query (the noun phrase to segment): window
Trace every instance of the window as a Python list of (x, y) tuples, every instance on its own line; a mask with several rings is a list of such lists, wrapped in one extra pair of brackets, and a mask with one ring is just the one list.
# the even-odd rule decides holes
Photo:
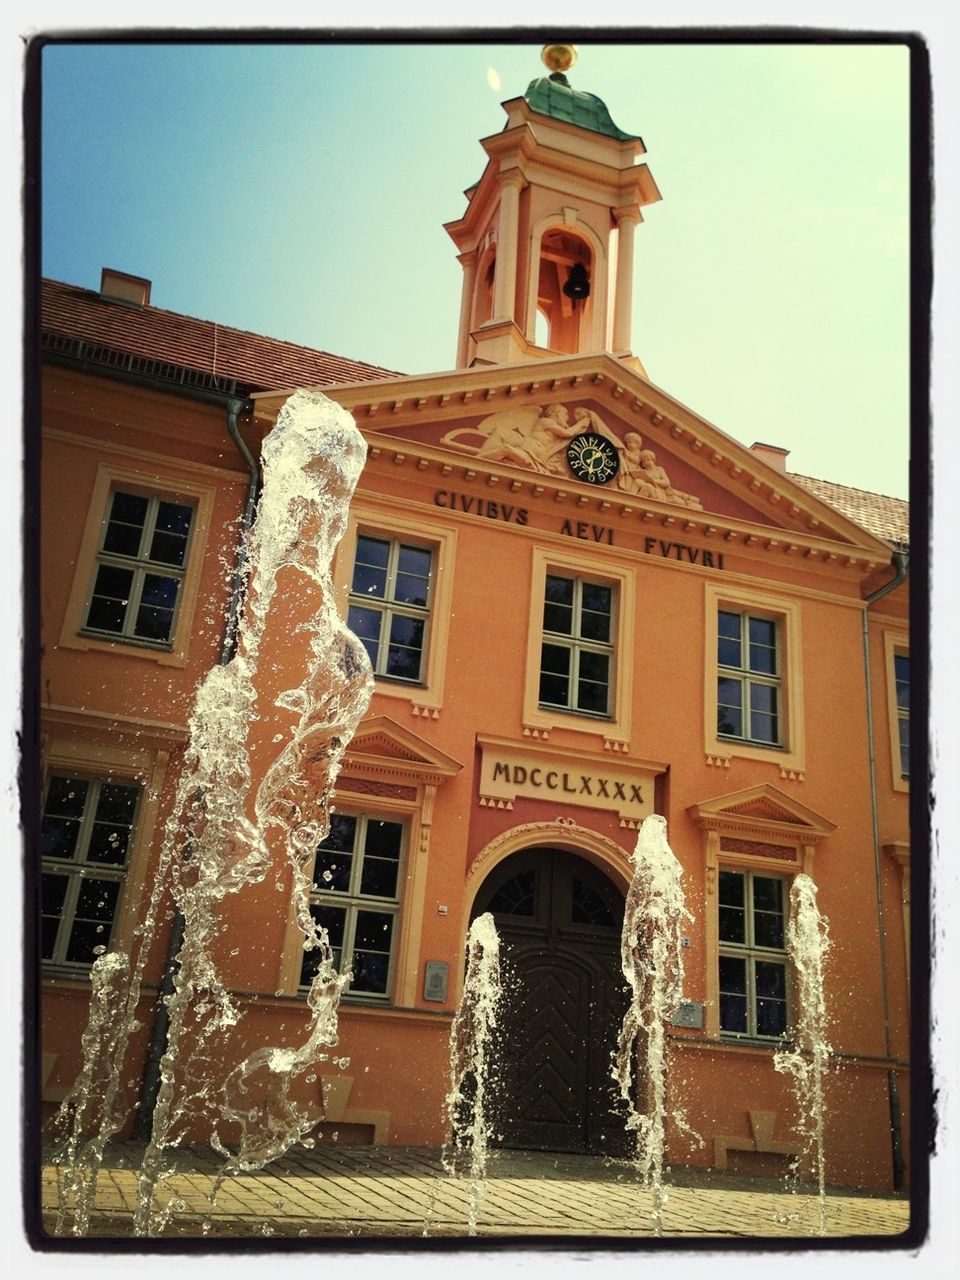
[(421, 682), (428, 631), (433, 555), (429, 548), (358, 534), (347, 623), (366, 647), (376, 676), (417, 683)]
[(775, 619), (719, 609), (717, 625), (717, 734), (719, 738), (729, 738), (768, 746), (781, 744), (781, 702), (778, 628)]
[[(318, 848), (314, 867), (311, 912), (318, 924), (327, 930), (337, 970), (351, 970), (353, 975), (345, 994), (382, 999), (388, 998), (398, 922), (400, 877), (404, 840), (404, 825), (370, 816), (332, 814), (330, 832)], [(305, 951), (300, 978), (301, 986), (308, 986), (317, 971), (318, 950)]]
[(41, 822), (41, 955), (45, 964), (58, 967), (89, 967), (97, 956), (109, 948), (136, 821), (141, 788), (137, 785), (54, 774), (49, 781)]
[(173, 637), (195, 508), (191, 505), (120, 489), (113, 490), (101, 534), (92, 585), (83, 623), (83, 632), (118, 637), (138, 643), (168, 647)]
[(613, 653), (614, 593), (612, 586), (548, 573), (545, 582), (539, 689), (540, 706), (605, 717), (610, 715)]
[(900, 769), (902, 779), (908, 779), (910, 775), (909, 755), (910, 751), (910, 659), (908, 655), (900, 653), (894, 653), (894, 670)]
[(533, 869), (527, 869), (516, 874), (498, 889), (490, 899), (487, 910), (495, 914), (533, 917), (535, 900), (535, 873)]
[(580, 554), (575, 545), (554, 548), (532, 547), (522, 714), (524, 736), (549, 738), (550, 731), (561, 728), (603, 739), (604, 751), (629, 751), (633, 710), (637, 609), (636, 573), (633, 567), (618, 565), (616, 556), (604, 557), (602, 576), (596, 555)]
[(773, 1038), (781, 1037), (787, 1029), (787, 968), (785, 946), (785, 882), (783, 878), (720, 868), (718, 877), (719, 947), (719, 1028), (722, 1035)]

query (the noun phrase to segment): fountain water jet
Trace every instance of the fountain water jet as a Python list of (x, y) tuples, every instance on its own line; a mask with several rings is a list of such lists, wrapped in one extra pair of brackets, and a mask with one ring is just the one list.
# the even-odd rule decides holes
[[(828, 1070), (832, 1048), (827, 1035), (828, 1024), (823, 979), (825, 960), (830, 947), (829, 924), (817, 907), (817, 886), (808, 875), (801, 873), (794, 878), (790, 893), (791, 910), (787, 928), (787, 949), (795, 970), (797, 981), (798, 1015), (794, 1021), (794, 1049), (774, 1054), (774, 1068), (793, 1077), (800, 1129), (804, 1142), (804, 1156), (812, 1160), (816, 1172), (818, 1188), (818, 1235), (826, 1235), (825, 1157), (824, 1146), (824, 1077)], [(798, 1178), (801, 1156), (793, 1164)]]
[[(652, 1190), (654, 1233), (662, 1233), (662, 1210), (668, 1196), (663, 1184), (666, 1121), (669, 1115), (682, 1131), (696, 1138), (679, 1109), (667, 1110), (666, 1024), (682, 1002), (683, 968), (681, 928), (683, 919), (694, 919), (685, 904), (681, 882), (682, 870), (667, 841), (666, 820), (653, 813), (642, 822), (633, 854), (634, 876), (627, 895), (621, 941), (621, 965), (631, 993), (614, 1057), (613, 1077), (627, 1106), (626, 1129), (635, 1136), (633, 1164), (645, 1189)], [(641, 1094), (643, 1110), (637, 1110), (637, 1092)]]
[(314, 1123), (314, 1118), (300, 1109), (289, 1095), (290, 1086), (296, 1078), (328, 1058), (322, 1049), (338, 1045), (338, 1005), (342, 991), (350, 976), (339, 974), (335, 968), (328, 940), (322, 937), (320, 944), (320, 965), (312, 981), (307, 1000), (312, 1016), (307, 1039), (298, 1049), (262, 1047), (250, 1055), (228, 1075), (222, 1087), (221, 1116), (239, 1125), (241, 1134), (238, 1149), (232, 1156), (214, 1131), (210, 1144), (227, 1158), (216, 1178), (209, 1197), (211, 1206), (215, 1205), (219, 1189), (226, 1177), (239, 1172), (253, 1172), (285, 1154), (291, 1145), (305, 1136)]
[(449, 1046), (450, 1088), (445, 1100), (445, 1111), (451, 1134), (442, 1154), (444, 1168), (451, 1178), (468, 1178), (468, 1234), (475, 1235), (485, 1184), (489, 1134), (489, 1122), (486, 1108), (491, 1066), (490, 1054), (502, 992), (500, 969), (500, 943), (492, 915), (484, 912), (471, 923), (465, 947), (467, 965), (462, 996), (451, 1027)]
[[(302, 1118), (286, 1092), (293, 1078), (322, 1057), (322, 1046), (336, 1042), (336, 1004), (344, 981), (332, 969), (327, 937), (310, 915), (308, 864), (328, 830), (330, 798), (344, 751), (369, 703), (374, 683), (366, 651), (337, 615), (330, 576), (331, 557), (346, 528), (348, 504), (365, 461), (366, 445), (348, 413), (319, 393), (300, 391), (289, 397), (263, 446), (263, 491), (247, 547), (250, 578), (233, 659), (209, 671), (197, 690), (186, 753), (126, 991), (94, 1000), (85, 1048), (93, 1054), (59, 1119), (70, 1134), (57, 1158), (75, 1195), (72, 1233), (84, 1234), (105, 1144), (125, 1121), (119, 1079), (139, 999), (145, 962), (156, 933), (161, 901), (168, 889), (185, 922), (173, 992), (166, 998), (169, 1026), (151, 1135), (141, 1171), (135, 1233), (141, 1236), (163, 1230), (171, 1207), (155, 1212), (154, 1194), (173, 1169), (163, 1153), (179, 1143), (189, 1121), (214, 1118), (220, 1099), (203, 1070), (211, 1043), (220, 1043), (241, 1018), (214, 960), (216, 945), (224, 927), (219, 910), (225, 897), (264, 880), (272, 867), (268, 830), (283, 848), (292, 883), (293, 912), (303, 932), (305, 949), (321, 948), (321, 967), (309, 994), (313, 1016), (307, 1040), (299, 1050), (267, 1049), (249, 1056), (220, 1091), (228, 1113), (255, 1067), (269, 1060), (275, 1075), (270, 1136), (260, 1146), (245, 1132), (234, 1162), (253, 1161), (255, 1150), (270, 1160), (303, 1135)], [(270, 672), (254, 683), (265, 638), (283, 643), (290, 666), (305, 673), (298, 688), (275, 691), (269, 705)], [(253, 822), (246, 816), (253, 773), (248, 735), (258, 720), (260, 759), (267, 740), (272, 745), (253, 804)], [(267, 636), (272, 610), (303, 620), (292, 627), (280, 617), (278, 637)], [(99, 1076), (103, 1100), (95, 1117), (89, 1102), (92, 1081)], [(103, 1053), (105, 1021), (112, 1019), (109, 1056)], [(129, 961), (115, 958), (113, 976)], [(85, 1175), (75, 1170), (81, 1153)]]
[(115, 1007), (129, 978), (129, 962), (122, 952), (99, 955), (91, 970), (91, 1000), (87, 1026), (82, 1038), (83, 1064), (78, 1078), (62, 1103), (57, 1116), (57, 1124), (65, 1133), (59, 1164), (63, 1170), (60, 1182), (56, 1234), (65, 1234), (72, 1206), (74, 1234), (85, 1235), (88, 1225), (90, 1208), (96, 1188), (100, 1164), (100, 1148), (97, 1141), (84, 1140), (84, 1135), (93, 1131), (106, 1142), (117, 1129), (114, 1094), (119, 1082), (113, 1069), (124, 1024), (114, 1016)]

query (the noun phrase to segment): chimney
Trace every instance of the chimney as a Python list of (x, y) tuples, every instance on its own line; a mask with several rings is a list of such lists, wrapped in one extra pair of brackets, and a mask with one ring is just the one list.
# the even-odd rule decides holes
[(773, 469), (781, 473), (786, 473), (786, 460), (790, 451), (779, 446), (754, 441), (749, 450), (758, 456), (765, 463)]
[(104, 267), (101, 273), (100, 295), (106, 300), (141, 308), (149, 304), (151, 285), (149, 280)]

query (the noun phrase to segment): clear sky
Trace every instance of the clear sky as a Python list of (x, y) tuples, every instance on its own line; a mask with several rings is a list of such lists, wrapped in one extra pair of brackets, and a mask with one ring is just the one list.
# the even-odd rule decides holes
[[(443, 224), (458, 217), (486, 159), (478, 140), (503, 129), (502, 103), (543, 72), (538, 41), (527, 44), (60, 44), (43, 50), (43, 273), (59, 280), (97, 289), (103, 265), (150, 278), (155, 305), (412, 373), (449, 369), (454, 365), (461, 271)], [(788, 469), (902, 497), (908, 494), (909, 271), (909, 53), (905, 44), (621, 44), (581, 43), (570, 83), (603, 98), (619, 128), (642, 135), (663, 201), (647, 209), (636, 239), (633, 347), (652, 381), (747, 446), (757, 440), (789, 448)]]

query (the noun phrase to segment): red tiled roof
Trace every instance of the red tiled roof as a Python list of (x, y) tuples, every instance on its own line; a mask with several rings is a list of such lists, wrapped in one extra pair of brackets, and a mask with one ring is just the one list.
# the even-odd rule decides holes
[(154, 307), (138, 308), (104, 299), (98, 292), (46, 279), (42, 283), (42, 331), (92, 343), (149, 360), (159, 361), (225, 380), (232, 379), (249, 391), (324, 385), (345, 381), (373, 380), (394, 375), (395, 371)]
[(790, 479), (875, 536), (895, 546), (906, 546), (909, 542), (909, 503), (904, 500), (790, 472)]

